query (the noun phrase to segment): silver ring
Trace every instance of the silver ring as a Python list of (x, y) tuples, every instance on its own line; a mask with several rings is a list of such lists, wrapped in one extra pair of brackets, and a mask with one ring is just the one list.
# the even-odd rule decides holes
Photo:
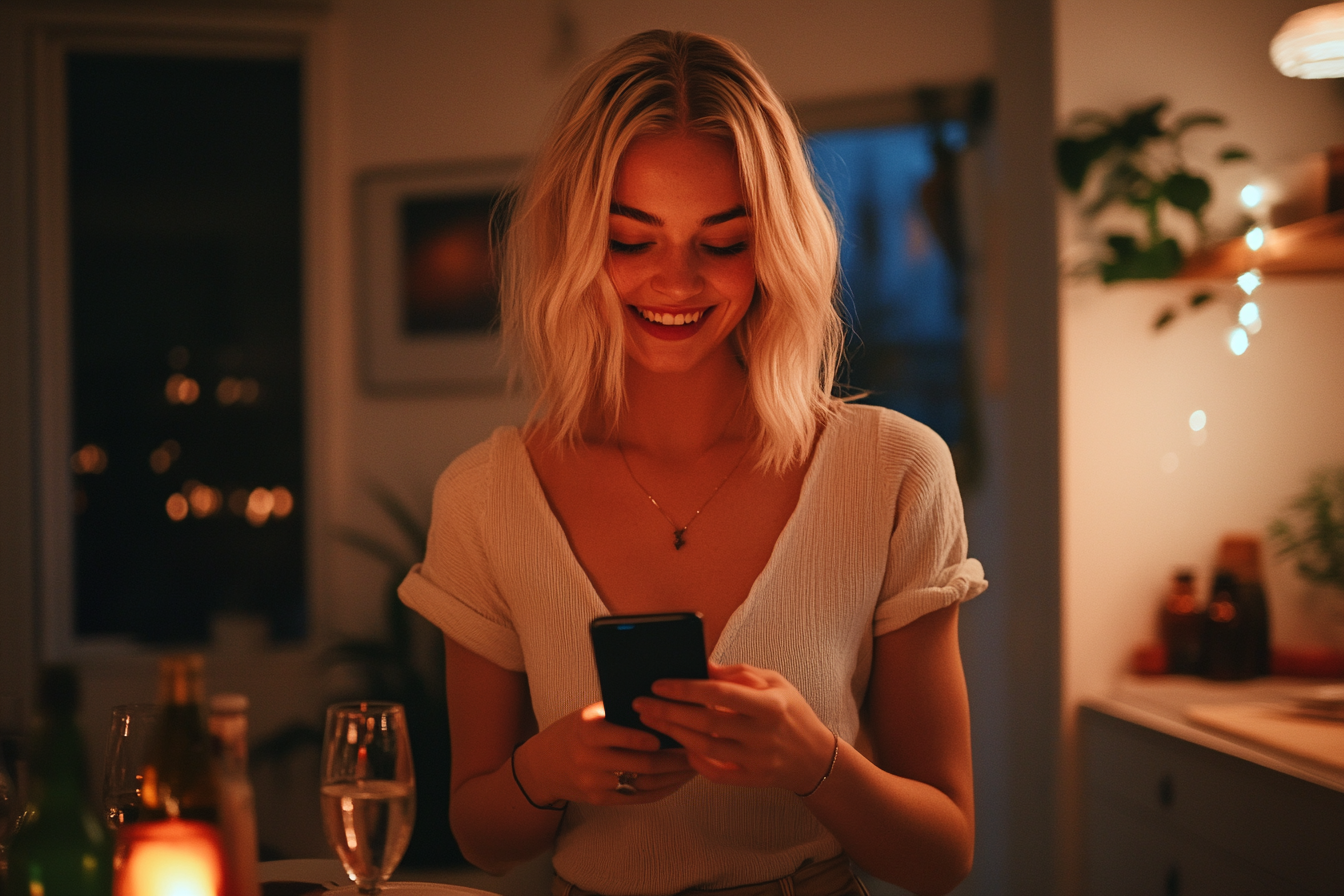
[(616, 792), (624, 795), (633, 795), (639, 792), (634, 784), (639, 774), (632, 772), (628, 772), (618, 771), (614, 773), (617, 779), (617, 783), (615, 789)]

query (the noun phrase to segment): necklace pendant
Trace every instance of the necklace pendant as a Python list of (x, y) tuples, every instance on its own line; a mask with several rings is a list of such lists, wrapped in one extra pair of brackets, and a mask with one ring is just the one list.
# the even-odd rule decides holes
[(683, 528), (674, 531), (674, 548), (679, 551), (684, 545), (684, 533), (687, 529)]

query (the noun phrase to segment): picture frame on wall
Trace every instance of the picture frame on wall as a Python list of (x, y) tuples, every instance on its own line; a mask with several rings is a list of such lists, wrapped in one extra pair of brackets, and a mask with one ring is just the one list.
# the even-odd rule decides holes
[(501, 356), (498, 317), (498, 266), (491, 252), (503, 220), (495, 212), (521, 169), (523, 159), (509, 158), (434, 165), (388, 167), (366, 171), (356, 181), (356, 244), (363, 382), (370, 392), (503, 391), (507, 370)]

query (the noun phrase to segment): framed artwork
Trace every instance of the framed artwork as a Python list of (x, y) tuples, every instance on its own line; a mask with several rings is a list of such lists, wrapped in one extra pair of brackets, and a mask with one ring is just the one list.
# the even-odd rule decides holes
[(360, 331), (364, 382), (370, 391), (481, 391), (502, 389), (506, 373), (498, 332), (498, 281), (491, 229), (503, 223), (491, 215), (523, 164), (519, 158), (442, 165), (377, 169), (362, 174), (357, 183), (357, 254), (361, 319)]

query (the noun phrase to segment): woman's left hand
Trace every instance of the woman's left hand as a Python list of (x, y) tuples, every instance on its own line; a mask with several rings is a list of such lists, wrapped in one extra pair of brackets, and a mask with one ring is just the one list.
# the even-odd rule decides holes
[(717, 783), (757, 787), (781, 787), (799, 794), (807, 793), (828, 772), (835, 745), (833, 733), (821, 722), (800, 692), (780, 673), (744, 664), (721, 666), (710, 663), (708, 680), (669, 679), (656, 682), (652, 692), (661, 699), (639, 698), (633, 703), (643, 723), (676, 739), (686, 748), (689, 763), (699, 774)]

